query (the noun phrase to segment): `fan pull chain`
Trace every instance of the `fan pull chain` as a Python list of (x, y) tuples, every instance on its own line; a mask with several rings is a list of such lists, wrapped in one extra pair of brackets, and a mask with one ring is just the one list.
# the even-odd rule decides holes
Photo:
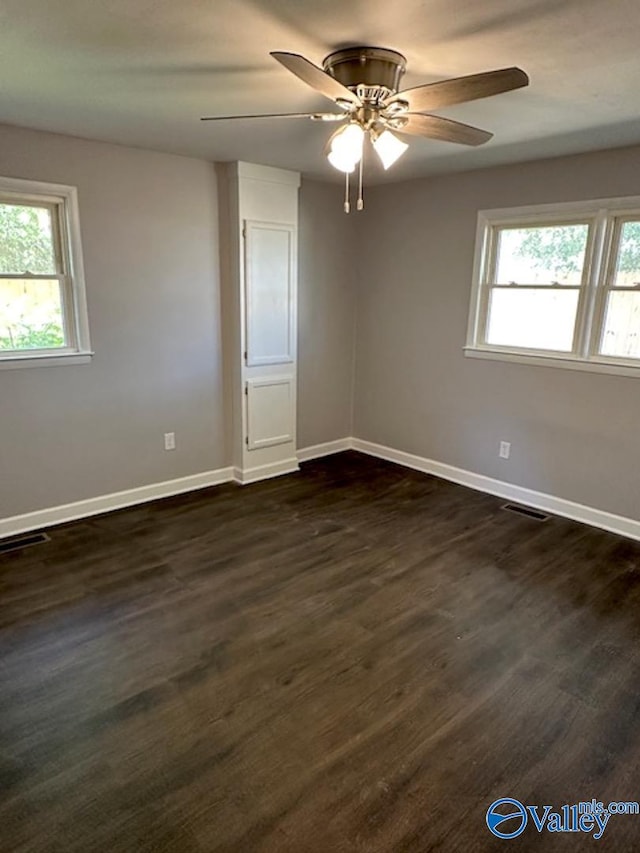
[(363, 172), (364, 150), (364, 145), (363, 147), (362, 154), (359, 165), (359, 177), (357, 206), (357, 210), (359, 211), (363, 210), (364, 206), (363, 193)]
[(345, 192), (344, 211), (346, 214), (350, 213), (349, 185), (349, 172), (346, 172), (345, 175), (346, 180), (345, 181)]

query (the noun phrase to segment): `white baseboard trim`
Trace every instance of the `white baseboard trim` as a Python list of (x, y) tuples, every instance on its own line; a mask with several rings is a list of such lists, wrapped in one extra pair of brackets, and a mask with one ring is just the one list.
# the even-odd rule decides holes
[(245, 485), (299, 471), (299, 467), (297, 458), (293, 458), (279, 462), (267, 464), (247, 469), (233, 468), (233, 478), (238, 484)]
[(349, 437), (331, 441), (303, 448), (297, 451), (297, 457), (299, 462), (307, 461), (352, 449), (353, 445), (353, 439)]
[(150, 501), (232, 481), (233, 475), (233, 468), (223, 468), (101, 496), (11, 517), (0, 519), (0, 538), (17, 535), (28, 531), (52, 526)]
[(0, 539), (37, 529), (44, 528), (142, 503), (232, 481), (245, 485), (299, 471), (298, 461), (306, 461), (351, 449), (490, 494), (640, 541), (640, 521), (618, 515), (502, 481), (426, 458), (357, 438), (345, 438), (301, 449), (296, 458), (244, 470), (224, 468), (89, 499), (7, 518), (0, 519)]
[(352, 448), (363, 453), (432, 475), (493, 495), (583, 523), (636, 540), (640, 540), (640, 521), (621, 516), (554, 496), (505, 482), (429, 459), (359, 439), (355, 438), (351, 440)]

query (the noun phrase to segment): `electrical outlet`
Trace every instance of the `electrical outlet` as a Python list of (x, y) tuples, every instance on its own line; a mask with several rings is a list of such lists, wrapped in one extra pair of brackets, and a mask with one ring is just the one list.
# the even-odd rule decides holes
[(174, 432), (164, 433), (164, 447), (166, 451), (175, 450), (176, 446), (175, 434)]
[(499, 457), (503, 459), (509, 459), (510, 455), (511, 443), (506, 441), (500, 441), (499, 452)]

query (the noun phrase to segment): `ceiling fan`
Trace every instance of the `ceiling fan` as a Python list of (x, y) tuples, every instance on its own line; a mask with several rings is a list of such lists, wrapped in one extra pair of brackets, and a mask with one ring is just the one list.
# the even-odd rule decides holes
[(517, 66), (451, 79), (399, 91), (400, 81), (406, 70), (406, 58), (397, 51), (378, 47), (359, 46), (338, 50), (325, 57), (322, 69), (299, 54), (275, 51), (270, 55), (313, 89), (334, 102), (340, 112), (286, 113), (202, 117), (202, 121), (269, 118), (307, 118), (315, 121), (336, 122), (342, 124), (328, 139), (325, 152), (332, 166), (346, 174), (345, 213), (350, 211), (349, 176), (359, 165), (359, 187), (357, 209), (363, 210), (362, 179), (365, 138), (369, 138), (385, 169), (389, 168), (409, 147), (396, 134), (408, 134), (473, 146), (481, 145), (493, 137), (491, 133), (450, 119), (429, 114), (434, 110), (514, 90), (528, 85), (529, 77)]

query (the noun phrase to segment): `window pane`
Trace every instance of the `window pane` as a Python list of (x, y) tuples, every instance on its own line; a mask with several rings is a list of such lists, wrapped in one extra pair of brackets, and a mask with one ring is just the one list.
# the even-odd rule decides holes
[(496, 283), (505, 284), (564, 284), (577, 286), (581, 284), (589, 228), (587, 224), (498, 229)]
[(540, 349), (571, 352), (572, 348), (579, 295), (579, 290), (519, 290), (515, 288), (493, 288), (490, 295), (486, 342), (490, 344), (520, 348)]
[(640, 358), (640, 292), (623, 291), (609, 293), (605, 318), (601, 353), (608, 356), (632, 358)]
[(57, 273), (53, 240), (51, 214), (50, 208), (23, 205), (0, 203), (0, 273), (17, 274), (28, 272), (35, 274), (53, 274)]
[(64, 330), (62, 315), (62, 302), (59, 282), (55, 280), (32, 280), (0, 279), (0, 352), (15, 350), (26, 350), (61, 347), (65, 347)]
[(614, 280), (614, 286), (633, 286), (640, 282), (640, 221), (630, 222), (623, 223), (620, 233), (620, 239), (616, 269)]

